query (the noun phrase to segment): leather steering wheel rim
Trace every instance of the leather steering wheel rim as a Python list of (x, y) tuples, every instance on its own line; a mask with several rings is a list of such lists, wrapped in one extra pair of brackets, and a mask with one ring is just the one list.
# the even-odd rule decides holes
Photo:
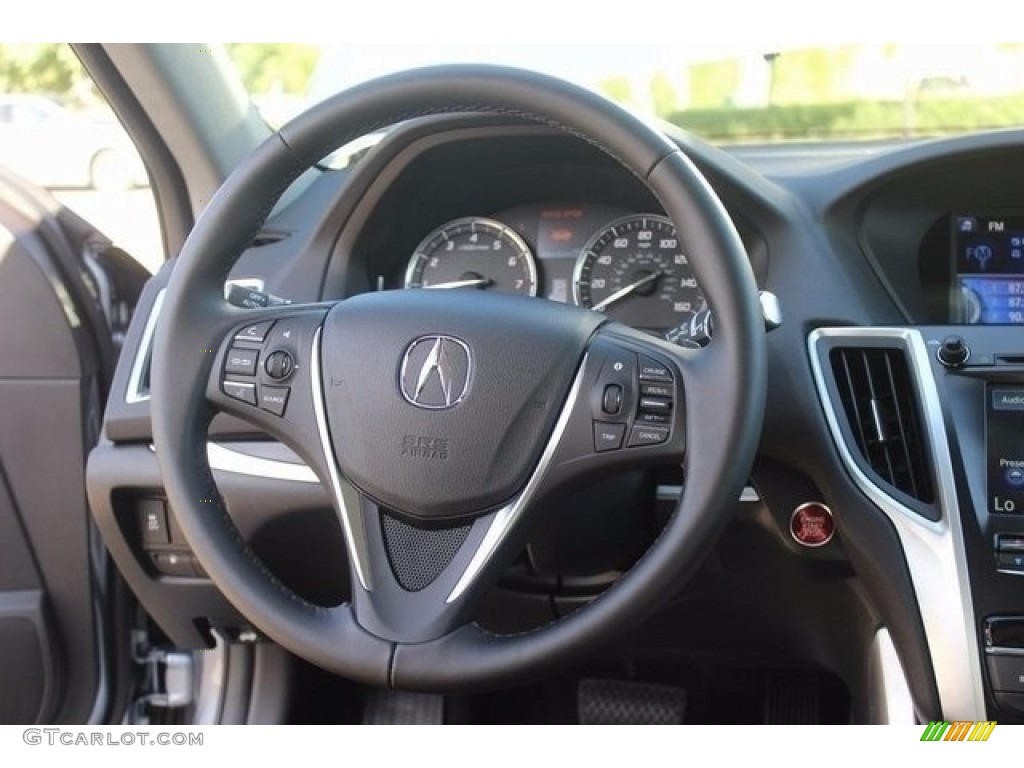
[[(167, 287), (152, 356), (152, 433), (170, 504), (194, 552), (224, 596), (263, 633), (292, 652), (325, 669), (369, 684), (413, 690), (453, 690), (501, 686), (548, 672), (638, 622), (675, 594), (696, 566), (745, 484), (759, 439), (765, 399), (764, 329), (750, 262), (724, 207), (691, 161), (662, 134), (593, 92), (544, 75), (501, 67), (471, 65), (428, 68), (380, 78), (328, 99), (290, 122), (249, 156), (223, 185), (199, 219), (180, 254)], [(257, 316), (227, 304), (222, 292), (229, 270), (262, 225), (282, 193), (299, 175), (339, 146), (363, 134), (418, 116), (466, 112), (500, 114), (547, 124), (587, 141), (616, 159), (649, 186), (672, 219), (717, 321), (714, 343), (694, 355), (679, 354), (688, 372), (686, 489), (674, 514), (653, 546), (617, 584), (580, 611), (526, 634), (499, 637), (469, 623), (428, 642), (405, 643), (377, 636), (362, 627), (349, 604), (328, 609), (308, 603), (278, 581), (247, 548), (222, 504), (206, 459), (207, 426), (214, 413), (205, 391), (214, 363), (209, 351), (221, 345), (228, 330)]]

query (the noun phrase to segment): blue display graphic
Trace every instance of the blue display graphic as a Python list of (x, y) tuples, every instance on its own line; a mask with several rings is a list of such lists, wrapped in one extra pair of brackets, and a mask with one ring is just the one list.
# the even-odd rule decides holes
[(954, 268), (953, 321), (971, 324), (1024, 324), (1024, 218), (972, 216), (953, 216), (952, 249)]
[(964, 306), (964, 319), (968, 324), (1024, 324), (1024, 276), (996, 276), (990, 277), (960, 276), (960, 283)]

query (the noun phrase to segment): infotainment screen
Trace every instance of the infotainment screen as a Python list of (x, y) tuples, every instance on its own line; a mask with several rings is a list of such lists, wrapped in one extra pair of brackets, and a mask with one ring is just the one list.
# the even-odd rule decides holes
[(1024, 324), (1024, 216), (952, 215), (951, 220), (952, 268), (951, 322), (965, 324)]

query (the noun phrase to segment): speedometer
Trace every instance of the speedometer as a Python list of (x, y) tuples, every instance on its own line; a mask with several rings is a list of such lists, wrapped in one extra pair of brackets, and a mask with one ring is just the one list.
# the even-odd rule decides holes
[(705, 300), (686, 256), (680, 248), (677, 232), (671, 221), (663, 216), (639, 214), (617, 219), (594, 235), (584, 248), (576, 263), (573, 284), (575, 301), (578, 305), (605, 312), (616, 320), (635, 327), (662, 330), (680, 325), (703, 307)]
[(530, 249), (519, 235), (499, 221), (476, 217), (453, 220), (433, 231), (417, 247), (408, 265), (405, 277), (405, 288), (456, 289), (486, 289), (532, 296), (537, 293), (537, 278), (536, 267)]

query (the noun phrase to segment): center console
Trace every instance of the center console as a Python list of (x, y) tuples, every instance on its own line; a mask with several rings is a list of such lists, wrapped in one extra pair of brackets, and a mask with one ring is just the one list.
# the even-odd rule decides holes
[[(926, 329), (927, 341), (939, 351), (952, 338), (961, 339), (969, 355), (961, 365), (948, 365), (937, 354), (934, 365), (938, 385), (946, 394), (944, 415), (949, 433), (954, 435), (954, 472), (962, 473), (963, 527), (969, 565), (971, 592), (982, 654), (990, 716), (1003, 720), (1024, 719), (1024, 329), (993, 325)], [(983, 321), (1003, 312), (1012, 316), (1016, 310), (1006, 305), (1024, 285), (1024, 275), (971, 277), (964, 282), (983, 296), (981, 315)]]
[[(1016, 312), (1007, 302), (1024, 283), (1024, 272), (1009, 271), (1014, 261), (1010, 222), (999, 236), (985, 235), (993, 250), (985, 272), (956, 272), (956, 291), (980, 295), (981, 309), (957, 324), (900, 328), (831, 328), (815, 330), (809, 337), (809, 350), (819, 392), (833, 436), (849, 473), (865, 495), (890, 519), (901, 540), (917, 597), (944, 714), (951, 718), (1024, 722), (1024, 329), (992, 322), (996, 315)], [(953, 238), (959, 253), (981, 246), (966, 234)], [(973, 225), (987, 229), (995, 220), (973, 217)], [(999, 274), (992, 268), (1002, 258)]]

